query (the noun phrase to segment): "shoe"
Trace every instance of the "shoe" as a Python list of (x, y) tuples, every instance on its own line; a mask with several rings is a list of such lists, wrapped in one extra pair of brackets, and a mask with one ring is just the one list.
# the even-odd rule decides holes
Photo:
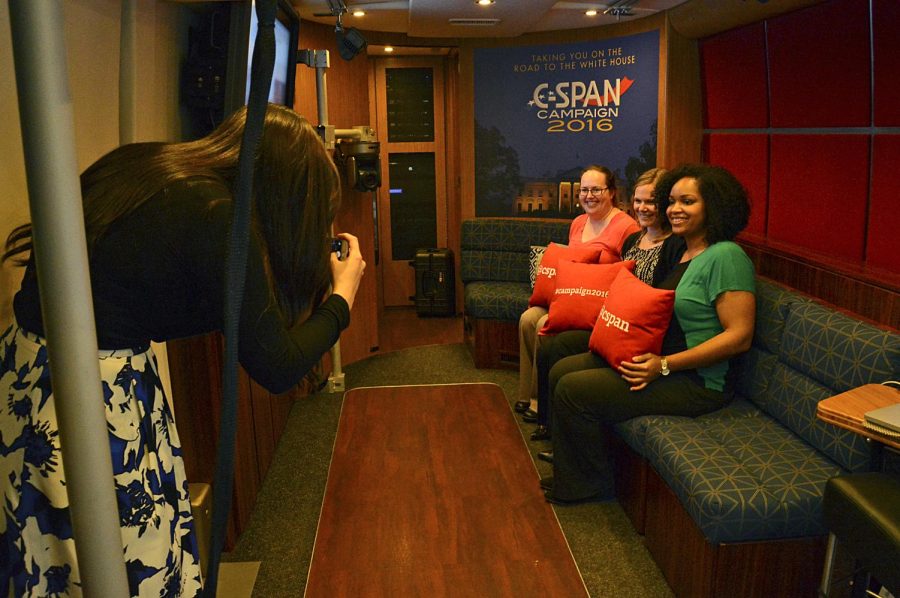
[(614, 496), (606, 493), (599, 493), (597, 494), (575, 499), (563, 499), (554, 496), (552, 488), (545, 491), (545, 500), (551, 504), (561, 506), (569, 506), (588, 503), (601, 502), (607, 502), (614, 500)]
[(553, 463), (553, 449), (545, 451), (542, 451), (537, 454), (538, 459), (542, 460), (549, 463)]
[(530, 405), (530, 401), (516, 401), (514, 408), (515, 413), (524, 413), (529, 410)]
[(527, 409), (524, 413), (523, 411), (522, 419), (524, 423), (537, 423), (538, 417), (538, 413), (531, 409)]
[(545, 490), (551, 490), (553, 486), (553, 482), (554, 478), (552, 476), (548, 476), (540, 479), (540, 487)]
[(549, 427), (540, 424), (530, 436), (531, 441), (548, 440), (552, 437), (551, 436)]

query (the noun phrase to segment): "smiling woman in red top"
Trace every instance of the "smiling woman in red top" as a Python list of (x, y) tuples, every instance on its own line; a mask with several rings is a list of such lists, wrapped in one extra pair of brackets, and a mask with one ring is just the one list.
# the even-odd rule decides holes
[[(618, 193), (615, 175), (605, 166), (591, 165), (581, 174), (579, 204), (585, 212), (573, 220), (569, 233), (569, 245), (595, 247), (602, 250), (601, 261), (608, 263), (619, 261), (623, 244), (627, 237), (640, 229), (634, 220), (618, 207)], [(546, 307), (532, 306), (521, 315), (519, 323), (519, 339), (520, 373), (518, 400), (515, 406), (517, 412), (526, 412), (536, 399), (537, 387), (534, 362), (538, 340), (537, 331), (543, 327), (548, 313)]]

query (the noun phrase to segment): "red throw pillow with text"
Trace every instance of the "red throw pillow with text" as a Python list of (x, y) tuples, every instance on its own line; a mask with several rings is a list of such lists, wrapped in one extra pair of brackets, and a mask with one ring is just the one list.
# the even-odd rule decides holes
[(652, 288), (629, 271), (622, 270), (618, 273), (609, 288), (609, 295), (600, 311), (589, 340), (589, 347), (591, 351), (601, 356), (615, 369), (624, 361), (630, 361), (636, 356), (648, 353), (659, 354), (673, 312), (675, 291)]
[(600, 257), (601, 249), (596, 247), (576, 246), (565, 246), (551, 242), (544, 253), (537, 271), (533, 293), (529, 301), (529, 306), (548, 306), (556, 286), (556, 270), (560, 259), (566, 259), (581, 263), (596, 263)]
[(608, 297), (608, 292), (613, 281), (621, 270), (633, 271), (635, 265), (635, 261), (619, 262), (611, 264), (591, 264), (577, 263), (562, 258), (557, 266), (556, 287), (549, 306), (548, 320), (538, 334), (554, 334), (567, 330), (591, 330), (604, 303)]

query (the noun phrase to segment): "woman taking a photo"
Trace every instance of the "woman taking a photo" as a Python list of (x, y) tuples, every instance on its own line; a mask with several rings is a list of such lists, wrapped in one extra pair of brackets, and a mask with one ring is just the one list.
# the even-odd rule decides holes
[[(132, 595), (196, 596), (203, 585), (178, 433), (164, 394), (150, 342), (222, 330), (226, 245), (232, 218), (232, 194), (247, 111), (241, 108), (204, 139), (182, 143), (140, 143), (123, 146), (102, 157), (82, 174), (81, 183), (100, 364), (126, 568)], [(275, 394), (286, 391), (302, 379), (349, 325), (350, 312), (365, 265), (355, 236), (345, 234), (349, 255), (341, 262), (331, 253), (330, 229), (340, 191), (338, 173), (313, 127), (293, 111), (269, 104), (255, 164), (247, 277), (239, 326), (239, 360), (252, 378)], [(0, 587), (11, 588), (16, 596), (59, 596), (81, 593), (44, 331), (30, 225), (22, 225), (8, 236), (4, 257), (26, 266), (22, 287), (14, 299), (15, 324), (0, 336), (0, 390), (5, 406), (0, 417), (0, 476), (4, 481), (4, 509), (0, 532)]]
[(554, 451), (552, 480), (542, 480), (548, 501), (560, 505), (613, 498), (612, 476), (602, 438), (605, 427), (640, 415), (661, 414), (696, 416), (719, 409), (731, 399), (725, 383), (730, 358), (749, 349), (755, 322), (754, 270), (749, 258), (733, 239), (746, 225), (750, 211), (745, 189), (726, 169), (706, 165), (685, 165), (667, 174), (657, 186), (657, 197), (668, 197), (667, 214), (675, 234), (685, 239), (686, 249), (679, 264), (659, 287), (675, 290), (674, 312), (660, 355), (647, 353), (618, 364), (608, 364), (593, 352), (562, 358), (550, 371)]

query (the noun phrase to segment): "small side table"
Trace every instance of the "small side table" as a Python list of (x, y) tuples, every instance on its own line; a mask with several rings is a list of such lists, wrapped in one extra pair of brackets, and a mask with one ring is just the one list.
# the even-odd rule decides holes
[(818, 402), (817, 418), (863, 436), (869, 440), (871, 445), (871, 470), (881, 470), (883, 459), (883, 449), (886, 445), (900, 451), (900, 438), (888, 436), (866, 427), (864, 423), (864, 413), (900, 402), (900, 391), (896, 387), (878, 384), (867, 384)]

